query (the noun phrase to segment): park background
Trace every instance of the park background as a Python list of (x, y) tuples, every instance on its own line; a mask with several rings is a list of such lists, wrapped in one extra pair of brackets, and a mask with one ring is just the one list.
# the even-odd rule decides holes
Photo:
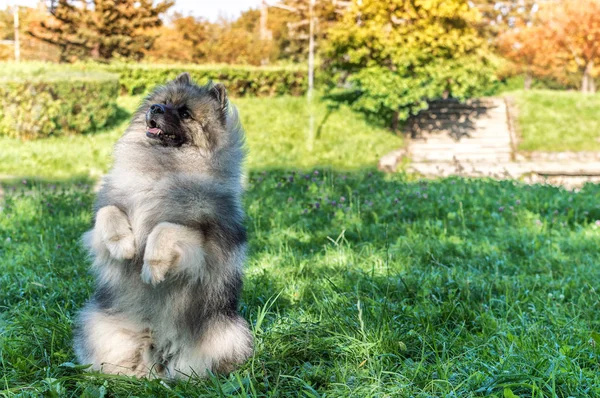
[[(237, 15), (207, 19), (176, 11), (172, 1), (94, 0), (51, 0), (32, 7), (10, 6), (0, 11), (0, 204), (0, 394), (4, 396), (310, 396), (493, 397), (600, 396), (599, 188), (591, 182), (600, 176), (600, 98), (596, 93), (600, 64), (600, 1), (467, 0), (289, 0), (264, 2)], [(200, 84), (210, 80), (224, 82), (243, 119), (249, 152), (245, 204), (250, 245), (241, 313), (250, 322), (257, 346), (253, 357), (235, 373), (175, 383), (86, 374), (71, 351), (72, 319), (93, 290), (86, 257), (78, 239), (91, 225), (95, 186), (111, 165), (111, 150), (145, 93), (185, 70)], [(482, 129), (495, 133), (477, 138)]]

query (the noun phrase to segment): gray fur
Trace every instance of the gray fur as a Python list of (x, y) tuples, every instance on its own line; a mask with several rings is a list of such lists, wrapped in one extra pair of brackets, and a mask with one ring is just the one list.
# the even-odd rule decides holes
[[(191, 374), (204, 375), (209, 371), (230, 371), (252, 353), (252, 339), (247, 324), (237, 312), (242, 283), (242, 270), (246, 249), (246, 234), (243, 224), (241, 168), (244, 157), (244, 136), (235, 108), (230, 107), (223, 85), (195, 86), (188, 74), (183, 74), (147, 97), (135, 114), (130, 125), (114, 149), (114, 167), (104, 179), (94, 209), (96, 226), (83, 236), (93, 261), (92, 267), (97, 279), (96, 293), (79, 315), (75, 335), (75, 350), (81, 363), (91, 363), (94, 370), (148, 377), (183, 377)], [(160, 138), (145, 136), (148, 127), (161, 126)], [(164, 104), (155, 123), (149, 107), (153, 104)]]

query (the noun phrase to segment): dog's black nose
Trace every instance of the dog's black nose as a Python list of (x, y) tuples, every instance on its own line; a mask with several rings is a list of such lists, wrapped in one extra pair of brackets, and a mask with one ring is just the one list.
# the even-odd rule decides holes
[(152, 104), (150, 108), (150, 113), (153, 114), (163, 114), (165, 113), (165, 109), (164, 105), (160, 104)]

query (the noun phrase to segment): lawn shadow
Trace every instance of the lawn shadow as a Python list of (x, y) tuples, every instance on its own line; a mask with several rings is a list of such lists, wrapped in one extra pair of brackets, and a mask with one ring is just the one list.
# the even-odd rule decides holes
[(465, 102), (450, 98), (432, 101), (428, 104), (428, 108), (421, 111), (415, 115), (411, 116), (405, 123), (405, 128), (413, 139), (424, 139), (430, 134), (447, 134), (457, 142), (463, 138), (469, 138), (476, 129), (476, 125), (477, 119), (487, 115), (493, 106), (488, 100), (482, 99), (469, 100)]
[(103, 126), (92, 131), (87, 134), (93, 134), (104, 130), (108, 130), (118, 126), (125, 121), (131, 119), (134, 112), (130, 111), (127, 109), (119, 105), (115, 105), (115, 110), (113, 114), (106, 122)]

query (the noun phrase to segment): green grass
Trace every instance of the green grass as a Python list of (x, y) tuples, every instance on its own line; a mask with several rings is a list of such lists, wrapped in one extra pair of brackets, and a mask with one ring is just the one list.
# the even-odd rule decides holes
[[(508, 181), (448, 179), (428, 182), (415, 181), (404, 175), (384, 175), (373, 170), (377, 152), (400, 143), (384, 131), (373, 129), (345, 109), (329, 118), (311, 153), (304, 145), (302, 99), (238, 100), (248, 130), (251, 153), (249, 180), (245, 203), (250, 244), (241, 312), (251, 324), (256, 343), (255, 355), (233, 375), (178, 383), (141, 380), (87, 373), (74, 363), (71, 326), (75, 314), (92, 292), (92, 280), (78, 238), (90, 226), (94, 179), (85, 176), (106, 170), (110, 146), (124, 125), (94, 136), (48, 141), (48, 148), (41, 144), (0, 141), (2, 157), (8, 147), (16, 154), (4, 159), (2, 167), (21, 177), (40, 173), (47, 181), (25, 179), (4, 184), (0, 215), (0, 396), (100, 397), (147, 396), (468, 397), (600, 397), (600, 205), (597, 200), (600, 187), (589, 185), (577, 193), (547, 186), (528, 186)], [(24, 169), (17, 155), (29, 159)], [(330, 162), (336, 167), (315, 167)], [(367, 137), (377, 143), (369, 148)]]
[(280, 98), (262, 99), (243, 98), (235, 101), (238, 106), (246, 132), (250, 156), (248, 165), (251, 170), (270, 168), (309, 168), (325, 166), (348, 170), (375, 166), (380, 158), (387, 153), (403, 146), (401, 137), (391, 134), (388, 130), (370, 125), (360, 116), (345, 107), (329, 112), (324, 104), (317, 102), (315, 106), (315, 137), (310, 138), (308, 127), (308, 110), (305, 98), (291, 97), (278, 97)]
[(598, 396), (600, 392), (600, 271), (598, 186), (589, 186), (577, 194), (546, 186), (527, 187), (509, 182), (450, 180), (427, 183), (411, 182), (401, 175), (387, 176), (377, 173), (320, 171), (307, 174), (273, 170), (252, 173), (246, 199), (250, 244), (242, 311), (254, 328), (256, 355), (231, 377), (167, 384), (85, 373), (72, 364), (71, 325), (74, 314), (91, 293), (92, 284), (78, 238), (90, 224), (91, 185), (76, 183), (51, 184), (26, 182), (5, 186), (5, 202), (0, 220), (1, 311), (0, 330), (0, 387), (5, 395), (98, 396), (103, 389), (111, 396), (206, 396), (224, 395), (289, 396), (456, 396), (502, 396), (505, 388), (522, 397)]
[[(379, 158), (385, 154), (402, 146), (402, 139), (384, 129), (371, 126), (363, 118), (344, 107), (329, 113), (325, 104), (318, 102), (315, 107), (315, 136), (311, 141), (308, 131), (308, 113), (305, 99), (296, 97), (280, 97), (276, 98), (240, 98), (233, 101), (238, 107), (246, 133), (250, 156), (248, 164), (249, 169), (259, 169), (279, 167), (297, 167), (308, 168), (327, 165), (341, 169), (356, 169), (376, 165)], [(111, 128), (92, 134), (25, 142), (14, 139), (0, 138), (0, 176), (29, 176), (53, 178), (92, 177), (97, 178), (110, 167), (112, 146), (127, 126), (129, 116), (136, 108), (142, 97), (119, 97), (120, 118)]]
[(35, 177), (65, 179), (76, 177), (81, 178), (98, 178), (107, 171), (111, 163), (111, 153), (114, 143), (127, 127), (129, 116), (141, 99), (137, 97), (119, 97), (118, 102), (118, 118), (109, 129), (92, 134), (63, 137), (52, 137), (47, 139), (24, 142), (18, 139), (0, 137), (0, 177)]
[(541, 90), (519, 91), (508, 94), (514, 98), (518, 111), (518, 128), (521, 138), (518, 149), (525, 151), (548, 151), (552, 152), (569, 151), (600, 151), (600, 95), (586, 95), (576, 92)]

